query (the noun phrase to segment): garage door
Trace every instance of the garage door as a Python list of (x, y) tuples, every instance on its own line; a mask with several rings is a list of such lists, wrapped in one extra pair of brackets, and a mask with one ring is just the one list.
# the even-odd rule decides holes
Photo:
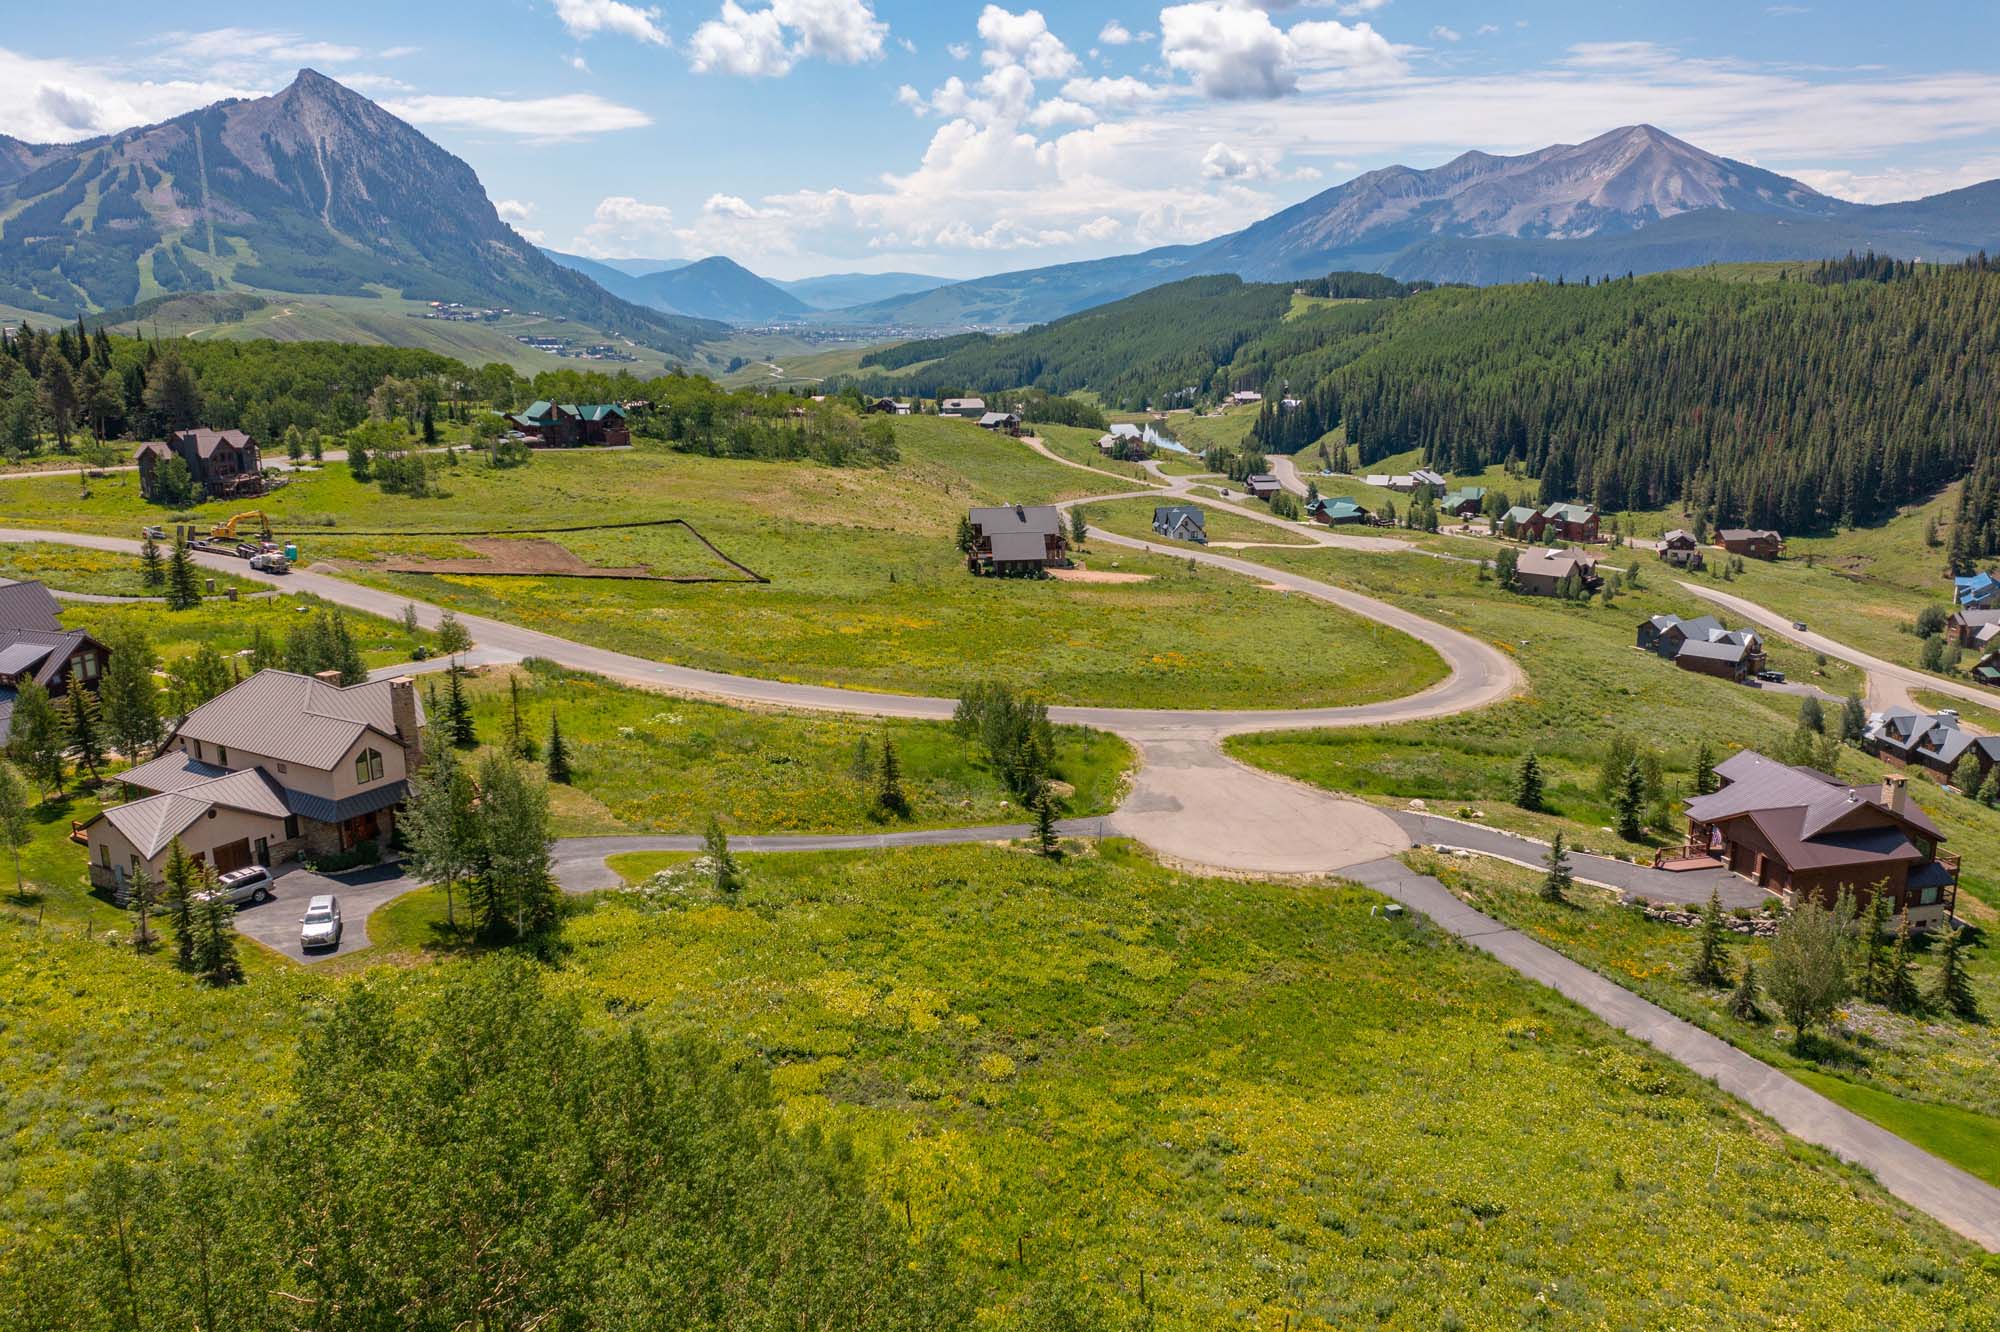
[(248, 866), (251, 862), (250, 841), (246, 838), (216, 847), (213, 857), (217, 874), (223, 874)]

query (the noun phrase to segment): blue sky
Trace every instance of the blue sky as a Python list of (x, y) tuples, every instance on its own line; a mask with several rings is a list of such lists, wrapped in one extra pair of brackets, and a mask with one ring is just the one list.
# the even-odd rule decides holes
[(1514, 153), (1646, 120), (1710, 150), (1794, 175), (1829, 193), (1867, 201), (1906, 198), (2000, 176), (2000, 4), (1905, 0), (1896, 4), (1437, 0), (1206, 0), (1008, 6), (947, 0), (403, 0), (304, 5), (202, 1), (168, 7), (125, 0), (47, 7), (0, 1), (0, 133), (37, 141), (80, 138), (166, 117), (220, 97), (274, 92), (307, 64), (380, 101), (474, 165), (507, 218), (544, 244), (602, 256), (730, 256), (773, 276), (900, 269), (963, 277), (1210, 238), (1383, 164), (1435, 165), (1469, 148)]

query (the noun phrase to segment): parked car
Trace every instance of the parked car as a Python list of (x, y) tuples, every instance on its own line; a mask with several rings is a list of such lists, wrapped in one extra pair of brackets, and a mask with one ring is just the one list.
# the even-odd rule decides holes
[(1807, 625), (1801, 621), (1794, 621), (1792, 626), (1795, 631), (1803, 632), (1807, 630)]
[(250, 866), (223, 874), (219, 877), (216, 888), (200, 895), (203, 901), (218, 895), (233, 906), (248, 902), (260, 904), (269, 900), (273, 883), (270, 871), (263, 866)]
[(339, 903), (335, 895), (324, 894), (311, 897), (301, 923), (301, 948), (308, 951), (317, 948), (337, 948), (341, 939), (343, 924)]
[(1762, 681), (1773, 683), (1785, 683), (1786, 677), (1782, 672), (1774, 670), (1765, 670), (1757, 673), (1757, 678)]
[(265, 552), (252, 556), (249, 560), (249, 567), (254, 570), (278, 574), (288, 573), (290, 568), (288, 560), (282, 553), (272, 552)]
[(167, 534), (163, 526), (156, 525), (149, 525), (142, 528), (142, 536), (156, 540), (164, 540)]

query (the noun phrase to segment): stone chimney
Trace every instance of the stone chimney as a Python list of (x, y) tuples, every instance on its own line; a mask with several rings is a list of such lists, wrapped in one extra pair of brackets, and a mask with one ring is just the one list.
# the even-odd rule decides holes
[(419, 708), (414, 680), (399, 678), (389, 682), (392, 714), (398, 741), (404, 751), (407, 770), (413, 777), (422, 766), (423, 758), (422, 730), (419, 721)]
[(332, 686), (341, 687), (342, 673), (337, 670), (326, 670), (315, 673), (315, 679)]
[(1907, 776), (1903, 774), (1890, 773), (1885, 775), (1882, 784), (1884, 803), (1891, 812), (1900, 815), (1905, 812), (1907, 799)]

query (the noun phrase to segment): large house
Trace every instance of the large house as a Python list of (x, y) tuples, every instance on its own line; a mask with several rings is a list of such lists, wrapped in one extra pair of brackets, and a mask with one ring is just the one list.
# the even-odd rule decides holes
[(1446, 493), (1439, 501), (1438, 507), (1440, 514), (1452, 514), (1464, 519), (1475, 518), (1480, 514), (1487, 488), (1476, 486), (1466, 486)]
[(198, 494), (205, 499), (260, 495), (264, 489), (259, 446), (242, 430), (215, 430), (203, 428), (171, 432), (165, 440), (142, 443), (134, 454), (143, 498), (154, 500), (160, 470), (170, 458), (178, 457), (185, 463)]
[(88, 847), (92, 885), (121, 896), (141, 866), (157, 881), (173, 841), (221, 874), (250, 864), (277, 865), (309, 854), (326, 856), (389, 840), (412, 773), (421, 765), (423, 713), (413, 682), (403, 678), (345, 687), (317, 677), (266, 669), (195, 709), (177, 726), (160, 755), (119, 775), (134, 800), (107, 809), (74, 832)]
[(1371, 514), (1351, 497), (1329, 497), (1321, 496), (1310, 501), (1305, 510), (1310, 520), (1330, 526), (1369, 522)]
[(1575, 550), (1550, 548), (1522, 552), (1516, 564), (1515, 587), (1521, 592), (1531, 595), (1557, 596), (1572, 585), (1584, 593), (1594, 592), (1602, 583), (1595, 572), (1596, 560), (1594, 556)]
[(1703, 615), (1689, 620), (1673, 615), (1655, 615), (1639, 625), (1635, 645), (1671, 661), (1683, 669), (1742, 682), (1764, 669), (1765, 656), (1761, 638), (1752, 630), (1730, 630), (1712, 616)]
[(1032, 576), (1068, 562), (1068, 546), (1062, 513), (1052, 506), (973, 507), (968, 514), (974, 537), (967, 555), (968, 569), (977, 575)]
[(1951, 640), (1961, 647), (1972, 648), (1985, 648), (2000, 636), (2000, 608), (1974, 609), (1961, 606), (1950, 614), (1947, 620), (1947, 631)]
[(939, 415), (944, 416), (951, 416), (977, 420), (985, 415), (988, 409), (983, 398), (946, 398), (939, 404)]
[(1599, 514), (1594, 506), (1561, 502), (1554, 502), (1540, 509), (1517, 505), (1509, 509), (1500, 520), (1501, 529), (1524, 541), (1559, 540), (1594, 544), (1599, 538)]
[(1685, 529), (1675, 529), (1665, 533), (1660, 542), (1659, 553), (1661, 560), (1675, 567), (1691, 570), (1701, 570), (1705, 563), (1699, 543), (1693, 533)]
[(1954, 601), (1960, 609), (1991, 609), (2000, 606), (2000, 580), (1991, 572), (1979, 572), (1971, 575), (1954, 577)]
[(1865, 904), (1878, 889), (1890, 897), (1893, 915), (1908, 911), (1913, 929), (1927, 929), (1942, 923), (1954, 907), (1959, 867), (1958, 858), (1938, 852), (1942, 834), (1907, 794), (1907, 777), (1891, 773), (1878, 785), (1852, 786), (1814, 770), (1790, 766), (1745, 749), (1716, 766), (1720, 790), (1687, 800), (1688, 853), (1712, 855), (1732, 871), (1777, 894), (1790, 907), (1810, 899), (1831, 906), (1843, 892)]
[(40, 581), (0, 581), (0, 739), (7, 737), (19, 686), (31, 679), (59, 699), (74, 685), (95, 692), (109, 660), (109, 649), (85, 632), (65, 629), (58, 618), (59, 603)]
[(1968, 753), (1975, 757), (1983, 777), (2000, 758), (2000, 737), (1979, 737), (1961, 727), (1956, 711), (1926, 714), (1903, 708), (1893, 708), (1869, 715), (1860, 744), (1867, 752), (1899, 765), (1921, 767), (1947, 779), (1955, 775), (1958, 765)]
[(1176, 505), (1172, 506), (1156, 506), (1153, 519), (1153, 528), (1156, 533), (1169, 539), (1207, 545), (1204, 511), (1197, 505)]
[(560, 404), (538, 399), (522, 412), (507, 418), (521, 433), (547, 447), (606, 446), (624, 446), (631, 443), (626, 410), (618, 404)]
[(1282, 487), (1277, 477), (1271, 474), (1260, 473), (1247, 476), (1242, 483), (1246, 492), (1254, 499), (1267, 501), (1279, 493)]
[(1022, 429), (1022, 418), (1016, 413), (1010, 412), (987, 412), (980, 416), (977, 423), (981, 428), (1018, 437)]
[(1766, 529), (1739, 529), (1734, 528), (1717, 531), (1717, 542), (1727, 553), (1763, 559), (1776, 559), (1782, 553), (1783, 539), (1778, 532)]

